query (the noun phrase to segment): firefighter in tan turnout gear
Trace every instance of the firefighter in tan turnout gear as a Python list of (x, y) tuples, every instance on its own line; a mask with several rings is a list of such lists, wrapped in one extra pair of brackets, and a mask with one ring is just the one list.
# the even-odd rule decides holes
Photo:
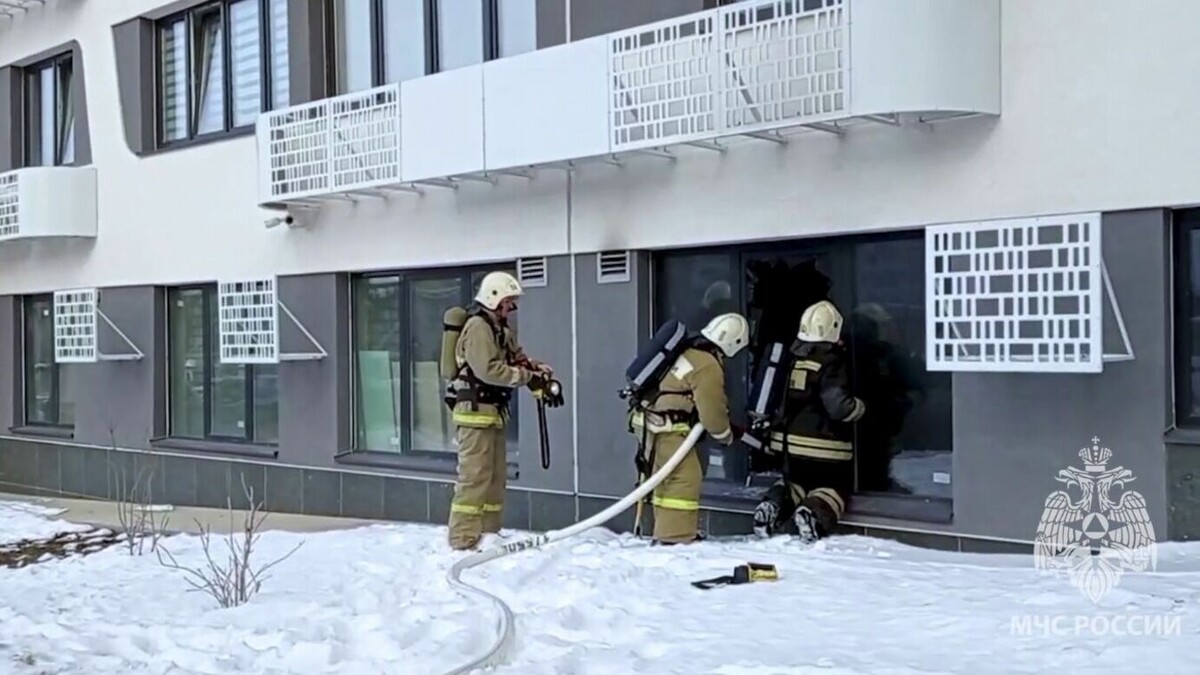
[(828, 535), (843, 516), (854, 485), (853, 426), (865, 413), (865, 403), (850, 393), (846, 353), (840, 343), (842, 316), (831, 302), (823, 300), (808, 307), (802, 315), (796, 342), (792, 346), (791, 372), (783, 402), (783, 414), (771, 429), (765, 445), (768, 455), (782, 466), (783, 478), (769, 489), (754, 513), (754, 531), (759, 536), (768, 536), (782, 528), (789, 518), (794, 522), (800, 539), (808, 543)]
[[(658, 385), (656, 396), (645, 412), (632, 411), (629, 428), (641, 444), (639, 456), (649, 458), (650, 474), (662, 467), (682, 444), (696, 422), (701, 423), (712, 439), (724, 445), (730, 445), (738, 434), (731, 424), (725, 388), (725, 359), (734, 357), (749, 342), (749, 328), (746, 319), (738, 313), (722, 314), (710, 321), (700, 334), (678, 357)], [(652, 501), (654, 509), (653, 542), (663, 544), (689, 543), (699, 539), (698, 522), (702, 476), (700, 460), (693, 450), (654, 491)]]
[(536, 392), (547, 386), (552, 370), (548, 365), (526, 357), (506, 319), (517, 310), (516, 300), (524, 293), (517, 280), (506, 272), (492, 272), (484, 277), (475, 299), (477, 306), (469, 315), (459, 307), (447, 312), (443, 346), (442, 373), (450, 378), (447, 395), (456, 429), (458, 450), (457, 480), (449, 520), (449, 545), (456, 550), (476, 549), (483, 533), (497, 533), (501, 528), (507, 473), (506, 450), (506, 429), (509, 419), (509, 403), (516, 388), (527, 387)]

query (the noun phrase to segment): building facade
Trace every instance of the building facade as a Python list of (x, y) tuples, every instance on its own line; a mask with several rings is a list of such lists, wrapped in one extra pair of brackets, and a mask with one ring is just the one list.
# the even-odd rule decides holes
[[(1021, 550), (1034, 538), (1047, 498), (1095, 437), (1133, 475), (1158, 541), (1200, 534), (1200, 406), (1196, 340), (1200, 151), (1192, 90), (1178, 85), (1200, 60), (1190, 29), (1200, 6), (1185, 0), (1155, 0), (1134, 22), (1119, 3), (1017, 0), (654, 0), (17, 0), (0, 9), (0, 491), (116, 499), (116, 475), (154, 466), (154, 501), (209, 506), (239, 505), (244, 480), (271, 510), (445, 523), (455, 472), (454, 442), (437, 368), (444, 309), (469, 302), (480, 275), (495, 268), (516, 272), (528, 288), (516, 323), (527, 352), (557, 367), (569, 405), (549, 412), (550, 468), (541, 466), (534, 402), (522, 394), (511, 431), (508, 525), (541, 530), (563, 527), (608, 505), (635, 487), (634, 440), (624, 427), (623, 370), (664, 318), (683, 318), (694, 330), (720, 311), (752, 311), (763, 266), (812, 262), (831, 279), (852, 355), (855, 387), (876, 416), (859, 424), (858, 482), (847, 530), (966, 551)], [(749, 533), (752, 506), (769, 477), (749, 475), (744, 450), (705, 450), (704, 526), (713, 534)], [(743, 417), (751, 365), (744, 354), (732, 361), (729, 393), (735, 416)], [(628, 530), (632, 512), (610, 524)]]

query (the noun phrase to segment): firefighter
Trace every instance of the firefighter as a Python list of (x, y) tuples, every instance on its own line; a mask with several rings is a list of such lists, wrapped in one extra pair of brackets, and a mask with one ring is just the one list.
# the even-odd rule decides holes
[[(712, 439), (728, 447), (741, 434), (731, 423), (725, 387), (725, 363), (749, 343), (748, 321), (738, 313), (728, 313), (713, 318), (700, 332), (700, 337), (681, 353), (659, 384), (657, 396), (644, 413), (635, 411), (630, 419), (630, 429), (642, 444), (638, 456), (649, 457), (650, 474), (662, 467), (680, 447), (696, 422), (701, 423)], [(690, 452), (672, 473), (656, 487), (651, 501), (654, 508), (654, 544), (690, 543), (699, 539), (699, 501), (703, 476), (697, 452)]]
[(853, 425), (865, 412), (865, 404), (850, 392), (846, 353), (840, 341), (843, 319), (835, 306), (826, 299), (807, 307), (802, 316), (797, 337), (791, 348), (794, 358), (780, 422), (772, 427), (764, 449), (782, 469), (783, 477), (772, 486), (754, 512), (754, 532), (761, 537), (770, 536), (791, 519), (801, 540), (810, 543), (831, 533), (844, 514), (854, 483)]
[(527, 357), (518, 343), (514, 330), (508, 326), (507, 319), (517, 308), (517, 299), (524, 294), (519, 282), (506, 272), (492, 272), (484, 277), (475, 298), (476, 306), (463, 325), (454, 346), (454, 357), (458, 370), (450, 383), (453, 421), (455, 425), (458, 450), (457, 480), (449, 519), (449, 545), (456, 550), (475, 549), (484, 533), (498, 533), (501, 529), (507, 474), (506, 449), (506, 429), (509, 417), (509, 403), (515, 389), (527, 387), (536, 392), (546, 385), (553, 371), (548, 365)]

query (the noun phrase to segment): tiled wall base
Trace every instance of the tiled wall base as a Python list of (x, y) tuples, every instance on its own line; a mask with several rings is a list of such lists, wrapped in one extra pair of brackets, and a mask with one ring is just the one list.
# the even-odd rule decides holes
[[(130, 485), (138, 475), (149, 476), (152, 500), (182, 506), (246, 508), (243, 481), (267, 511), (446, 524), (454, 486), (449, 483), (338, 471), (319, 470), (213, 458), (111, 450), (6, 438), (0, 440), (0, 492), (74, 498), (117, 499), (122, 483)], [(517, 529), (543, 531), (562, 528), (600, 512), (616, 500), (520, 490), (507, 491), (504, 526)], [(846, 527), (843, 532), (892, 539), (916, 546), (977, 553), (1030, 553), (1029, 546), (947, 535), (921, 534), (875, 528)], [(751, 514), (702, 509), (700, 527), (714, 537), (751, 533)], [(605, 524), (615, 532), (631, 532), (634, 525), (634, 509), (630, 508)], [(644, 509), (643, 532), (650, 533), (653, 527), (652, 508)]]

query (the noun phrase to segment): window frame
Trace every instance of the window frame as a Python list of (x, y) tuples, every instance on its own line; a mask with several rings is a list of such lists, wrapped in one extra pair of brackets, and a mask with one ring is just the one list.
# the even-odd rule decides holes
[[(475, 285), (472, 281), (473, 276), (499, 270), (516, 275), (515, 265), (507, 266), (475, 264), (463, 266), (401, 270), (378, 270), (350, 275), (348, 284), (350, 333), (348, 343), (350, 371), (350, 435), (348, 455), (363, 457), (386, 457), (393, 463), (418, 465), (452, 471), (456, 461), (455, 452), (413, 449), (413, 380), (411, 370), (412, 362), (411, 288), (412, 282), (441, 279), (456, 276), (464, 283), (460, 306), (470, 311), (474, 304)], [(396, 277), (398, 281), (397, 314), (400, 318), (398, 354), (403, 373), (399, 395), (401, 404), (399, 421), (400, 445), (397, 452), (361, 447), (359, 439), (362, 422), (360, 411), (360, 377), (357, 356), (357, 329), (360, 310), (357, 291), (359, 283), (366, 279)], [(507, 428), (507, 464), (515, 467), (520, 435), (518, 396), (514, 395), (510, 408), (511, 415)]]
[(1200, 236), (1200, 208), (1175, 210), (1171, 212), (1174, 283), (1172, 314), (1174, 325), (1173, 332), (1173, 371), (1174, 377), (1172, 413), (1177, 429), (1200, 429), (1200, 415), (1190, 414), (1193, 398), (1199, 392), (1193, 391), (1191, 360), (1194, 356), (1192, 348), (1197, 332), (1190, 319), (1192, 303), (1200, 300), (1200, 295), (1193, 294), (1191, 287), (1191, 277), (1194, 269), (1200, 262), (1192, 260), (1188, 236)]
[[(168, 440), (195, 443), (209, 442), (253, 446), (278, 447), (279, 428), (275, 441), (258, 440), (256, 433), (256, 417), (255, 384), (260, 364), (228, 364), (242, 367), (245, 384), (243, 408), (245, 433), (241, 437), (213, 433), (214, 376), (217, 363), (212, 356), (214, 351), (212, 322), (216, 320), (217, 306), (217, 287), (215, 283), (198, 283), (168, 287), (163, 295), (166, 305), (163, 319), (165, 323), (166, 385), (166, 436)], [(189, 291), (200, 291), (202, 295), (204, 329), (202, 337), (202, 353), (204, 357), (202, 402), (203, 432), (201, 437), (177, 435), (174, 427), (173, 372), (174, 357), (171, 327), (171, 304), (179, 295)], [(278, 411), (279, 399), (277, 394), (276, 405)]]
[(25, 427), (36, 429), (59, 430), (74, 430), (75, 423), (64, 424), (61, 420), (61, 382), (62, 368), (70, 364), (58, 364), (52, 353), (49, 365), (51, 372), (51, 382), (50, 407), (53, 412), (54, 422), (35, 421), (30, 418), (29, 409), (29, 394), (31, 389), (30, 374), (29, 327), (30, 309), (32, 305), (42, 302), (48, 303), (51, 309), (51, 328), (53, 332), (53, 294), (30, 294), (21, 297), (21, 380), (22, 384), (21, 399), (21, 424)]
[[(78, 162), (77, 157), (73, 156), (70, 162), (62, 162), (62, 140), (57, 132), (60, 112), (57, 108), (63, 94), (59, 91), (61, 66), (65, 63), (70, 63), (71, 75), (70, 88), (74, 90), (77, 73), (74, 50), (66, 50), (24, 67), (20, 69), (21, 112), (22, 116), (21, 135), (21, 166), (26, 168), (37, 167), (53, 167), (76, 166)], [(34, 93), (40, 94), (40, 82), (36, 92), (31, 84), (31, 80), (47, 69), (53, 71), (56, 90), (56, 109), (53, 115), (56, 129), (52, 162), (33, 162), (33, 144), (40, 144), (41, 120), (43, 116), (40, 95), (35, 100)], [(78, 144), (78, 129), (77, 102), (74, 102), (71, 124), (71, 131)], [(39, 115), (33, 120), (30, 114), (31, 106), (36, 103)]]
[[(387, 56), (384, 41), (384, 0), (344, 0), (348, 2), (370, 2), (371, 78), (371, 89), (387, 85), (386, 68)], [(418, 0), (423, 3), (425, 68), (422, 77), (445, 72), (442, 67), (442, 47), (439, 35), (441, 4), (448, 0)], [(326, 48), (331, 56), (330, 90), (336, 95), (344, 95), (350, 93), (340, 72), (344, 39), (344, 12), (339, 11), (335, 3), (330, 3), (327, 18), (333, 27), (326, 41)], [(482, 24), (482, 64), (500, 58), (500, 27), (499, 0), (481, 0)]]
[[(233, 64), (231, 22), (231, 5), (243, 0), (208, 0), (156, 20), (153, 25), (155, 132), (156, 146), (161, 149), (185, 147), (217, 139), (254, 133), (256, 121), (238, 126), (234, 123)], [(196, 95), (196, 70), (194, 40), (197, 28), (196, 18), (215, 9), (219, 12), (221, 32), (222, 104), (222, 129), (198, 134), (199, 113), (203, 102)], [(184, 138), (170, 140), (166, 138), (163, 55), (163, 30), (180, 22), (184, 24), (184, 60), (183, 67), (187, 96), (186, 122), (187, 128)], [(259, 16), (259, 110), (255, 117), (274, 109), (274, 46), (272, 40), (272, 0), (249, 0), (258, 4)]]
[[(660, 251), (651, 256), (650, 275), (649, 332), (641, 337), (648, 341), (661, 322), (671, 317), (661, 316), (663, 300), (666, 296), (661, 281), (664, 258), (694, 255), (719, 254), (728, 256), (737, 274), (744, 275), (748, 257), (774, 252), (783, 255), (799, 255), (803, 257), (828, 258), (832, 266), (828, 270), (836, 302), (839, 293), (857, 296), (858, 291), (854, 263), (856, 246), (881, 242), (921, 238), (920, 230), (906, 230), (897, 232), (851, 235), (838, 235), (724, 246), (696, 246)], [(849, 510), (849, 516), (864, 515), (942, 523), (952, 522), (953, 498), (891, 492), (861, 491), (855, 486)], [(759, 489), (755, 487), (755, 496), (735, 495), (717, 486), (739, 485), (736, 481), (710, 479), (706, 474), (702, 480), (702, 492), (709, 501), (738, 508), (757, 501)], [(740, 312), (745, 312), (748, 299), (747, 283), (743, 275), (735, 282), (732, 292)], [(745, 370), (736, 374), (749, 388), (752, 374), (748, 357), (737, 356)], [(853, 362), (854, 352), (849, 342), (852, 373), (856, 368)], [(741, 411), (735, 409), (731, 411), (736, 423)], [(695, 332), (700, 326), (689, 326)], [(856, 463), (856, 484), (858, 477), (858, 468)]]

